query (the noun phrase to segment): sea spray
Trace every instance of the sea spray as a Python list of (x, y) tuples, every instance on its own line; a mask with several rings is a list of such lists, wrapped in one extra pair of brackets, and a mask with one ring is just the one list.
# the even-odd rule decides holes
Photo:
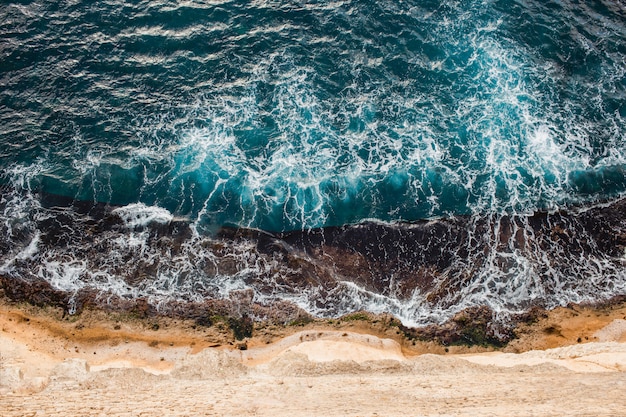
[(159, 207), (149, 207), (141, 203), (137, 203), (126, 206), (113, 209), (111, 213), (122, 219), (126, 227), (132, 229), (146, 226), (154, 222), (154, 223), (167, 224), (173, 220), (173, 216), (166, 210)]

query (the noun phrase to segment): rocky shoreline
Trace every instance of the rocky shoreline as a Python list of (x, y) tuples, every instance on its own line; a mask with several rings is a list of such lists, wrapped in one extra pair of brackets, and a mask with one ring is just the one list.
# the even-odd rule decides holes
[[(550, 310), (535, 307), (523, 314), (511, 317), (507, 323), (495, 323), (493, 312), (484, 306), (464, 310), (445, 323), (416, 327), (407, 327), (390, 314), (376, 314), (360, 311), (332, 319), (316, 318), (289, 304), (267, 307), (249, 302), (243, 307), (230, 301), (211, 300), (201, 304), (174, 304), (160, 310), (143, 300), (99, 304), (87, 294), (74, 295), (74, 301), (79, 300), (80, 310), (70, 315), (67, 311), (68, 294), (55, 290), (41, 281), (31, 284), (14, 285), (14, 281), (0, 276), (0, 299), (2, 304), (33, 315), (48, 317), (55, 326), (74, 336), (94, 322), (103, 323), (114, 329), (122, 323), (132, 323), (142, 329), (152, 329), (155, 336), (161, 327), (180, 327), (181, 331), (202, 335), (210, 345), (223, 345), (246, 349), (249, 343), (271, 343), (302, 329), (352, 330), (394, 339), (408, 352), (423, 353), (424, 345), (434, 352), (490, 351), (497, 350), (515, 352), (549, 348), (584, 342), (593, 341), (593, 333), (617, 318), (626, 320), (626, 297), (616, 297), (609, 301), (592, 305), (571, 305)], [(241, 314), (241, 310), (254, 312), (255, 316)], [(266, 319), (257, 319), (265, 315)]]
[(139, 316), (158, 314), (198, 320), (200, 324), (212, 322), (214, 316), (246, 321), (246, 317), (280, 323), (312, 319), (304, 310), (317, 317), (334, 317), (361, 310), (387, 312), (407, 323), (437, 323), (477, 318), (482, 330), (461, 336), (440, 337), (449, 344), (469, 338), (468, 343), (506, 343), (516, 322), (528, 320), (523, 311), (532, 311), (533, 306), (550, 309), (568, 302), (593, 302), (625, 294), (626, 199), (553, 213), (541, 212), (526, 216), (458, 217), (411, 223), (386, 224), (373, 222), (312, 230), (272, 233), (249, 229), (223, 227), (211, 236), (194, 235), (191, 224), (177, 218), (162, 224), (149, 220), (127, 224), (107, 205), (51, 200), (48, 195), (32, 220), (4, 234), (12, 238), (0, 244), (0, 286), (10, 299), (63, 308), (70, 315), (89, 307), (133, 312)]
[(310, 319), (281, 324), (253, 321), (251, 333), (240, 339), (237, 327), (225, 318), (201, 326), (195, 318), (184, 319), (151, 314), (149, 308), (142, 317), (135, 311), (109, 311), (87, 306), (77, 315), (64, 314), (63, 308), (11, 301), (6, 295), (0, 297), (0, 406), (3, 416), (44, 415), (48, 416), (83, 415), (149, 416), (159, 413), (175, 416), (307, 416), (322, 413), (339, 416), (375, 415), (400, 416), (408, 413), (437, 416), (452, 415), (483, 416), (539, 415), (618, 416), (626, 406), (623, 392), (626, 367), (626, 305), (623, 300), (592, 307), (575, 305), (537, 313), (514, 328), (515, 338), (504, 345), (477, 343), (448, 343), (443, 335), (472, 333), (463, 315), (438, 328), (406, 329), (394, 317), (360, 312), (333, 319)]
[[(255, 230), (223, 228), (212, 238), (190, 240), (190, 226), (184, 222), (172, 221), (167, 224), (146, 224), (130, 231), (106, 206), (63, 201), (71, 206), (61, 210), (50, 201), (49, 209), (57, 212), (39, 225), (38, 252), (31, 257), (17, 255), (0, 274), (0, 291), (7, 300), (61, 309), (63, 317), (82, 314), (87, 308), (122, 314), (149, 321), (160, 318), (189, 320), (201, 327), (226, 326), (237, 341), (250, 338), (258, 326), (288, 326), (325, 323), (329, 320), (314, 317), (288, 300), (265, 298), (264, 292), (281, 291), (310, 293), (313, 287), (328, 305), (345, 290), (337, 289), (349, 281), (372, 293), (401, 300), (411, 294), (427, 294), (425, 303), (434, 307), (450, 306), (447, 321), (423, 326), (405, 326), (393, 313), (377, 315), (353, 309), (346, 317), (363, 317), (365, 322), (383, 323), (409, 341), (434, 341), (444, 346), (455, 345), (502, 347), (519, 337), (519, 329), (546, 318), (551, 305), (542, 299), (528, 300), (522, 313), (498, 314), (487, 305), (473, 302), (457, 312), (456, 301), (477, 277), (475, 269), (489, 257), (501, 257), (524, 252), (529, 260), (541, 255), (551, 257), (542, 261), (551, 271), (544, 278), (547, 292), (556, 271), (565, 276), (581, 265), (571, 260), (597, 257), (604, 260), (603, 268), (613, 268), (616, 276), (579, 277), (577, 281), (557, 283), (576, 291), (576, 287), (618, 285), (622, 280), (626, 242), (626, 198), (612, 202), (576, 212), (538, 213), (525, 219), (502, 217), (497, 224), (477, 223), (470, 227), (476, 235), (497, 243), (488, 248), (468, 235), (470, 218), (457, 218), (397, 225), (369, 223), (351, 226), (278, 234), (271, 234)], [(261, 269), (249, 271), (245, 289), (231, 289), (226, 296), (206, 294), (201, 302), (174, 297), (122, 296), (89, 280), (116, 263), (114, 274), (129, 288), (147, 288), (166, 270), (184, 261), (189, 263), (190, 271), (176, 270), (173, 276), (189, 290), (189, 285), (218, 285), (210, 281), (220, 276), (246, 276), (242, 271), (253, 261)], [(66, 251), (85, 265), (74, 278), (80, 285), (63, 291), (44, 277), (49, 271), (38, 264), (43, 261), (62, 267), (55, 259)], [(138, 235), (143, 236), (141, 246), (126, 248), (127, 254), (116, 251), (114, 242)], [(620, 295), (594, 305), (600, 310), (623, 305), (626, 296)], [(195, 284), (185, 284), (186, 278), (196, 273), (202, 278)], [(24, 231), (23, 242), (29, 242), (29, 232)], [(498, 265), (501, 272), (515, 266)], [(54, 253), (52, 260), (43, 258)]]

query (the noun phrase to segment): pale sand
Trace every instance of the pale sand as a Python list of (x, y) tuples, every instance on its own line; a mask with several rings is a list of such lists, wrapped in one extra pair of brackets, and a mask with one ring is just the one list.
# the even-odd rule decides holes
[(202, 345), (200, 337), (193, 339), (178, 329), (159, 330), (159, 340), (149, 341), (152, 333), (123, 325), (106, 335), (95, 331), (72, 337), (43, 319), (4, 309), (0, 311), (0, 416), (48, 415), (57, 416), (101, 415), (156, 416), (242, 415), (259, 416), (457, 416), (624, 416), (626, 412), (626, 320), (613, 318), (591, 336), (592, 342), (521, 353), (488, 352), (447, 355), (413, 354), (396, 340), (352, 331), (325, 329), (308, 329), (288, 335), (271, 343), (252, 343), (248, 350)]

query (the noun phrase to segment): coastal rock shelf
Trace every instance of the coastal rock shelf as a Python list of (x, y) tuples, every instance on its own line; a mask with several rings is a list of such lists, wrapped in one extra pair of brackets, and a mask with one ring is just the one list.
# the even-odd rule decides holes
[(188, 317), (209, 317), (215, 315), (290, 322), (308, 314), (326, 318), (360, 310), (393, 314), (409, 327), (437, 324), (459, 317), (464, 310), (473, 308), (487, 338), (494, 341), (507, 339), (506, 324), (532, 307), (551, 308), (573, 302), (597, 302), (626, 294), (626, 199), (588, 208), (526, 216), (458, 217), (411, 223), (368, 223), (295, 232), (271, 233), (251, 229), (223, 228), (212, 236), (197, 236), (190, 224), (180, 220), (149, 221), (129, 227), (116, 210), (105, 205), (47, 205), (37, 210), (30, 228), (13, 234), (12, 243), (2, 249), (3, 272), (0, 278), (6, 294), (13, 299), (61, 306), (71, 315), (87, 305), (97, 305), (109, 308)]

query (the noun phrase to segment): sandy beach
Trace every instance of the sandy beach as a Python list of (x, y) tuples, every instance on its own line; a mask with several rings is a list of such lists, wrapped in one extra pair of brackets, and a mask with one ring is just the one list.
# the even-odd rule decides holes
[(432, 342), (410, 342), (389, 328), (386, 332), (367, 321), (312, 322), (304, 326), (258, 329), (253, 337), (237, 343), (220, 327), (201, 328), (187, 322), (161, 318), (158, 322), (131, 319), (95, 311), (86, 311), (79, 317), (63, 317), (59, 310), (3, 302), (0, 311), (0, 408), (2, 416), (71, 416), (87, 415), (118, 416), (279, 415), (380, 416), (413, 415), (442, 416), (446, 415), (489, 416), (535, 415), (548, 416), (620, 416), (626, 408), (626, 311), (623, 305), (599, 309), (576, 307), (557, 309), (520, 332), (520, 337), (498, 351), (487, 347), (442, 346)]

